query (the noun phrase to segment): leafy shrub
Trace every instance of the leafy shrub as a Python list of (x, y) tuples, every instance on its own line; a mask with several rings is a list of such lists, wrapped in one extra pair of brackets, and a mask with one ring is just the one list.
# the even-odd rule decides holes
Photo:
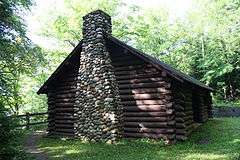
[(2, 107), (0, 109), (0, 150), (0, 160), (2, 159), (5, 160), (10, 160), (14, 159), (15, 160), (26, 159), (26, 155), (25, 153), (20, 147), (18, 143), (19, 143), (19, 137), (21, 137), (22, 136), (20, 132), (16, 130), (16, 121), (8, 116), (8, 111)]

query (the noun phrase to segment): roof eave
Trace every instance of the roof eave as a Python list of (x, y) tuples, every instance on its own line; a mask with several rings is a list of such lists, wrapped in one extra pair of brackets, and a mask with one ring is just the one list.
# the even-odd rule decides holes
[(60, 71), (67, 63), (68, 61), (74, 54), (75, 53), (82, 47), (82, 39), (78, 44), (72, 51), (64, 60), (53, 73), (51, 76), (50, 74), (50, 76), (40, 88), (37, 92), (38, 96), (40, 94), (45, 94), (47, 93), (48, 85), (56, 76)]

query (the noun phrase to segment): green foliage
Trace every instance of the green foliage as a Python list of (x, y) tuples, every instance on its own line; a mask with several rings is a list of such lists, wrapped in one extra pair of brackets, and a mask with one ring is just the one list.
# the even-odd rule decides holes
[(68, 54), (71, 48), (77, 44), (82, 37), (82, 17), (93, 10), (100, 9), (109, 13), (112, 17), (113, 35), (127, 43), (145, 52), (154, 56), (180, 70), (200, 80), (204, 83), (209, 85), (215, 89), (214, 96), (217, 101), (231, 101), (236, 102), (240, 95), (240, 58), (239, 53), (240, 33), (239, 17), (240, 13), (239, 6), (239, 2), (235, 0), (227, 0), (215, 1), (209, 0), (197, 1), (193, 1), (194, 9), (189, 11), (184, 18), (172, 17), (167, 9), (159, 7), (149, 9), (131, 5), (125, 4), (120, 1), (94, 0), (64, 0), (64, 7), (60, 10), (52, 6), (47, 12), (36, 15), (41, 23), (41, 29), (40, 33), (44, 36), (56, 40), (57, 45), (55, 50), (44, 50), (43, 55), (47, 62), (43, 65), (38, 64), (38, 69), (36, 73), (30, 77), (25, 75), (19, 76), (21, 80), (15, 88), (21, 93), (18, 97), (25, 111), (42, 111), (46, 110), (45, 97), (36, 95), (38, 89)]
[(12, 142), (14, 138), (14, 134), (13, 131), (15, 127), (13, 123), (10, 118), (7, 118), (7, 116), (5, 112), (1, 109), (0, 116), (0, 126), (1, 124), (0, 131), (0, 138), (1, 144), (0, 149), (1, 147), (0, 152), (1, 158), (5, 159), (7, 158), (11, 159), (12, 158), (16, 155), (16, 151), (10, 143), (12, 143), (11, 140)]
[(9, 114), (9, 112), (1, 107), (0, 110), (0, 153), (0, 159), (9, 160), (13, 160), (11, 159), (18, 160), (23, 160), (27, 158), (25, 153), (23, 150), (22, 145), (21, 138), (24, 134), (21, 131), (17, 130), (16, 129), (16, 121), (8, 116)]
[(188, 13), (184, 20), (176, 18), (174, 21), (169, 17), (168, 12), (160, 8), (150, 11), (137, 8), (132, 11), (127, 17), (120, 20), (122, 24), (119, 28), (124, 27), (124, 31), (116, 28), (115, 35), (123, 35), (127, 37), (126, 41), (130, 44), (168, 63), (186, 73), (200, 80), (215, 89), (214, 96), (222, 100), (237, 100), (240, 96), (240, 77), (240, 63), (239, 44), (240, 40), (238, 35), (240, 30), (239, 19), (240, 11), (238, 2), (234, 0), (213, 1), (209, 0), (205, 0), (203, 1), (195, 1), (196, 9)]
[(13, 0), (3, 1), (1, 0), (0, 3), (0, 63), (0, 100), (1, 106), (3, 106), (11, 109), (12, 113), (13, 112), (17, 114), (22, 103), (22, 98), (19, 92), (21, 87), (19, 83), (21, 75), (25, 74), (29, 75), (33, 74), (36, 69), (43, 61), (43, 57), (40, 48), (32, 44), (30, 40), (26, 36), (26, 27), (20, 14), (23, 14), (26, 9), (27, 11), (32, 4), (31, 0), (19, 0), (11, 1)]
[(231, 108), (232, 107), (237, 108), (235, 107), (240, 107), (240, 100), (239, 99), (233, 100), (223, 101), (218, 98), (214, 97), (213, 100), (214, 107), (219, 108)]
[(84, 143), (77, 139), (73, 140), (67, 139), (56, 139), (44, 138), (39, 141), (39, 146), (42, 150), (46, 151), (49, 155), (50, 159), (93, 159), (102, 160), (109, 159), (114, 160), (118, 159), (125, 160), (131, 159), (132, 160), (146, 159), (153, 160), (171, 159), (190, 160), (194, 159), (199, 160), (203, 159), (208, 160), (227, 160), (238, 159), (240, 156), (240, 137), (239, 139), (240, 119), (238, 118), (222, 118), (220, 119), (214, 119), (209, 121), (203, 125), (198, 128), (197, 131), (192, 134), (188, 141), (184, 142), (180, 142), (175, 145), (169, 146), (164, 146), (162, 142), (151, 140), (133, 140), (121, 141), (117, 144), (113, 145), (94, 143)]
[(31, 42), (26, 35), (26, 27), (23, 20), (21, 16), (27, 11), (32, 4), (31, 0), (0, 0), (0, 143), (0, 159), (25, 159), (25, 154), (22, 150), (16, 143), (19, 135), (15, 128), (17, 121), (12, 119), (7, 116), (19, 113), (19, 108), (22, 107), (23, 101), (23, 97), (21, 96), (20, 89), (22, 86), (20, 85), (21, 77), (24, 75), (33, 75), (40, 64), (44, 62), (44, 59), (40, 48), (33, 44)]
[(42, 29), (42, 34), (49, 37), (54, 38), (60, 43), (65, 45), (66, 47), (66, 43), (67, 41), (67, 45), (76, 45), (77, 42), (81, 40), (82, 34), (82, 17), (88, 13), (92, 11), (97, 9), (101, 9), (105, 11), (111, 15), (114, 15), (116, 8), (121, 4), (116, 0), (110, 0), (112, 1), (104, 0), (80, 0), (82, 1), (74, 0), (75, 1), (70, 0), (66, 0), (65, 3), (65, 7), (63, 10), (56, 12), (55, 8), (49, 9), (49, 12), (47, 13), (48, 17), (47, 19), (45, 15), (39, 15), (39, 19), (41, 20), (43, 26)]

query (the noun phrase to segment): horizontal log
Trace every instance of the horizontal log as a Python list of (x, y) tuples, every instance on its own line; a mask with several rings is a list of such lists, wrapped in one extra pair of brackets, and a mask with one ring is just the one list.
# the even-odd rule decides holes
[(115, 68), (121, 66), (136, 65), (144, 65), (145, 63), (143, 61), (139, 60), (135, 60), (133, 61), (122, 61), (112, 62), (112, 64)]
[(171, 91), (163, 87), (161, 88), (150, 88), (134, 89), (122, 89), (119, 91), (120, 95), (129, 94), (129, 95), (134, 94), (138, 94), (145, 93), (143, 94), (150, 93), (157, 93), (166, 94), (171, 93)]
[(54, 118), (57, 120), (76, 120), (76, 117), (72, 116), (56, 116), (55, 114)]
[(55, 103), (55, 106), (60, 107), (72, 107), (73, 108), (75, 103), (65, 103), (61, 102), (63, 103)]
[(120, 51), (122, 52), (118, 52), (111, 54), (110, 55), (112, 60), (112, 58), (116, 58), (124, 56), (134, 56), (130, 54), (129, 53), (128, 51), (124, 52)]
[(192, 106), (192, 99), (188, 100), (184, 100), (185, 104), (184, 102), (185, 106), (193, 107)]
[(63, 84), (61, 85), (56, 86), (55, 91), (55, 93), (57, 93), (63, 90), (66, 90), (77, 89), (77, 85), (78, 84), (74, 85)]
[(177, 98), (173, 96), (175, 100), (175, 103), (179, 105), (184, 106), (185, 103), (183, 99), (175, 99)]
[(146, 67), (153, 67), (150, 65), (146, 64), (144, 65), (131, 65), (119, 67), (115, 67), (113, 70), (116, 72), (117, 71), (124, 71), (133, 70), (142, 69)]
[(190, 120), (187, 120), (183, 123), (188, 126), (188, 125), (192, 125), (194, 123), (193, 119), (188, 119)]
[(169, 103), (169, 101), (165, 99), (161, 99), (163, 100), (142, 100), (128, 101), (124, 101), (119, 103), (122, 105), (128, 106), (132, 105), (130, 106), (137, 105), (156, 105), (154, 104), (159, 105), (161, 105)]
[(56, 130), (57, 128), (61, 129), (66, 128), (73, 129), (74, 128), (73, 124), (56, 124), (55, 122), (55, 126)]
[(64, 136), (66, 136), (69, 137), (67, 136), (72, 137), (76, 135), (72, 133), (67, 133), (54, 131), (49, 133), (51, 135)]
[(189, 135), (195, 130), (193, 126), (192, 128), (188, 130), (186, 129), (176, 129), (176, 135), (183, 135), (188, 136)]
[[(61, 101), (65, 99), (68, 100), (72, 100), (73, 101), (77, 98), (73, 96), (74, 97), (68, 97), (64, 98), (58, 97), (59, 98), (56, 97), (54, 101), (54, 102), (57, 101)], [(50, 100), (49, 102), (51, 102)]]
[(165, 116), (169, 116), (169, 114), (165, 112), (124, 112), (124, 114), (123, 112), (124, 116), (129, 117), (139, 117), (146, 116), (144, 117), (151, 116), (155, 116), (159, 117), (160, 116), (164, 117)]
[(64, 116), (68, 117), (72, 117), (73, 115), (73, 113), (56, 113), (53, 115), (58, 116), (64, 117)]
[(182, 141), (183, 141), (187, 140), (187, 136), (181, 135), (176, 135), (176, 139)]
[(175, 120), (178, 122), (184, 122), (188, 120), (192, 120), (194, 118), (191, 116), (187, 116), (189, 117), (175, 117)]
[(71, 75), (67, 75), (61, 78), (57, 78), (57, 82), (56, 80), (54, 84), (52, 84), (53, 87), (57, 87), (58, 85), (67, 84), (71, 84), (69, 85), (76, 84), (77, 79), (77, 75), (73, 76)]
[(124, 121), (127, 122), (164, 122), (168, 120), (168, 118), (166, 117), (124, 117)]
[(110, 57), (112, 61), (112, 62), (119, 61), (127, 61), (140, 60), (139, 58), (130, 54), (125, 55), (121, 54), (123, 56), (112, 56)]
[(75, 88), (75, 89), (62, 90), (58, 91), (57, 90), (58, 94), (66, 94), (70, 93), (71, 94), (75, 94), (78, 89)]
[(59, 98), (55, 100), (55, 104), (58, 103), (75, 103), (76, 99), (74, 98), (63, 98), (61, 99)]
[(193, 96), (188, 95), (190, 96), (186, 95), (176, 95), (176, 93), (174, 93), (174, 97), (177, 99), (188, 101), (191, 101), (192, 97)]
[(55, 120), (53, 119), (50, 120), (48, 119), (47, 118), (48, 126), (54, 126), (55, 122)]
[(131, 89), (142, 88), (152, 88), (159, 87), (170, 88), (170, 83), (162, 82), (152, 82), (150, 83), (146, 83), (130, 84), (122, 84), (118, 85), (119, 89), (126, 89), (133, 88)]
[(53, 114), (49, 114), (47, 118), (49, 122), (50, 122), (54, 120), (55, 120), (55, 115)]
[(176, 111), (184, 111), (185, 110), (184, 106), (177, 104), (175, 104), (174, 107)]
[(116, 75), (116, 79), (117, 81), (122, 80), (127, 80), (135, 78), (137, 79), (142, 78), (155, 78), (160, 77), (159, 73), (146, 73), (144, 74), (127, 75), (117, 76)]
[(204, 118), (208, 118), (208, 113), (204, 113), (204, 115), (203, 113), (200, 115)]
[(172, 139), (175, 137), (172, 135), (160, 134), (146, 133), (123, 133), (124, 138), (125, 137), (140, 138), (146, 138), (161, 139), (159, 138), (168, 139)]
[(72, 82), (58, 82), (54, 84), (55, 87), (58, 88), (56, 87), (70, 86), (76, 86), (77, 82), (76, 84), (76, 81)]
[(120, 84), (132, 84), (143, 83), (154, 82), (158, 82), (163, 81), (163, 78), (159, 77), (155, 77), (157, 78), (146, 78), (136, 79), (136, 78), (124, 80), (118, 80), (117, 83)]
[(55, 107), (54, 112), (74, 112), (74, 109), (71, 107), (67, 108), (56, 108)]
[(168, 127), (168, 123), (172, 123), (170, 122), (124, 122), (124, 127), (141, 127), (145, 128), (143, 127), (150, 128), (148, 127), (152, 128), (167, 127)]
[(76, 122), (76, 120), (61, 120), (55, 119), (55, 124), (72, 124)]
[(144, 133), (173, 133), (174, 131), (174, 129), (169, 129), (165, 128), (167, 129), (152, 128), (130, 128), (124, 127), (124, 132), (127, 133), (132, 132), (139, 133), (137, 132)]
[(46, 130), (47, 130), (47, 132), (55, 131), (54, 130), (54, 128), (49, 128), (49, 126)]
[(64, 90), (77, 89), (77, 86), (64, 86), (60, 87), (57, 87), (56, 93), (58, 89), (59, 90), (61, 91)]
[(201, 115), (202, 119), (207, 119), (208, 117), (208, 115)]
[(55, 98), (54, 96), (53, 98), (49, 98), (47, 99), (49, 103), (50, 102), (54, 102)]
[(61, 133), (70, 133), (74, 134), (75, 132), (75, 130), (73, 129), (68, 129), (60, 128), (56, 128), (55, 131)]
[(149, 100), (156, 99), (164, 99), (169, 100), (173, 98), (169, 95), (164, 95), (157, 93), (149, 93), (147, 94), (142, 94), (126, 95), (120, 95), (121, 100), (135, 100), (133, 99), (138, 100), (147, 100), (151, 99)]
[(185, 111), (192, 111), (193, 110), (192, 106), (185, 106)]
[(155, 68), (144, 68), (146, 69), (136, 70), (122, 71), (115, 71), (115, 75), (118, 76), (125, 76), (130, 75), (143, 74), (147, 73), (151, 74), (152, 73), (159, 73), (159, 71)]
[(180, 123), (176, 122), (176, 127), (177, 129), (181, 129), (192, 130), (190, 129), (194, 128), (195, 123), (194, 125), (194, 123), (188, 125), (183, 123)]
[(66, 79), (64, 78), (68, 77), (66, 78), (75, 77), (79, 75), (78, 69), (74, 71), (71, 69), (72, 72), (68, 72), (70, 71), (66, 72), (66, 74), (65, 74), (61, 77), (59, 77), (60, 81), (62, 79)]
[(55, 116), (48, 116), (47, 119), (48, 122), (51, 123), (55, 120), (54, 117)]
[(52, 123), (50, 124), (48, 124), (48, 128), (50, 129), (54, 129), (56, 127), (54, 125), (56, 124)]
[(48, 110), (48, 115), (54, 115), (55, 114), (55, 110), (53, 108), (52, 110)]
[(54, 107), (55, 101), (53, 100), (48, 100), (47, 104), (48, 102), (48, 106), (49, 108)]
[(75, 75), (70, 75), (63, 77), (65, 78), (60, 79), (60, 83), (71, 82), (76, 82), (77, 80), (78, 74), (73, 74)]
[(176, 129), (176, 134), (179, 135), (187, 135), (187, 133), (188, 133), (186, 129)]
[(193, 115), (193, 111), (189, 111), (185, 112), (184, 110), (184, 112), (180, 112), (176, 111), (175, 113), (177, 117), (180, 117)]
[(70, 93), (66, 94), (56, 94), (56, 96), (54, 97), (59, 98), (70, 98), (75, 97), (75, 93)]
[(176, 128), (180, 129), (178, 128), (184, 128), (184, 129), (188, 126), (184, 123), (180, 123), (176, 122)]
[(166, 111), (166, 108), (168, 108), (172, 106), (172, 103), (167, 103), (169, 104), (159, 105), (143, 105), (127, 106), (123, 106), (123, 109), (126, 111)]
[[(54, 99), (55, 94), (55, 90), (54, 92), (48, 93), (47, 97), (49, 98), (47, 99)], [(50, 91), (49, 90), (49, 92), (50, 92)]]

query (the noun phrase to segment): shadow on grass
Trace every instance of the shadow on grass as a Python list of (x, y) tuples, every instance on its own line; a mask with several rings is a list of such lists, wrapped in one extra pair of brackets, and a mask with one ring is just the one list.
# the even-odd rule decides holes
[(184, 160), (201, 159), (221, 160), (224, 159), (240, 159), (240, 118), (225, 118), (223, 119), (214, 119), (209, 121), (205, 124), (200, 127), (191, 135), (187, 141), (183, 142), (179, 142), (175, 145), (170, 146), (166, 146), (161, 142), (150, 140), (145, 139), (133, 140), (122, 140), (116, 144), (112, 145), (101, 143), (84, 143), (77, 139), (72, 140), (64, 139), (43, 138), (38, 144), (41, 149), (47, 151), (50, 156), (50, 159), (91, 159), (104, 160), (108, 159), (119, 160), (139, 160), (143, 159), (145, 160), (160, 159), (158, 160), (167, 159), (180, 159)]

